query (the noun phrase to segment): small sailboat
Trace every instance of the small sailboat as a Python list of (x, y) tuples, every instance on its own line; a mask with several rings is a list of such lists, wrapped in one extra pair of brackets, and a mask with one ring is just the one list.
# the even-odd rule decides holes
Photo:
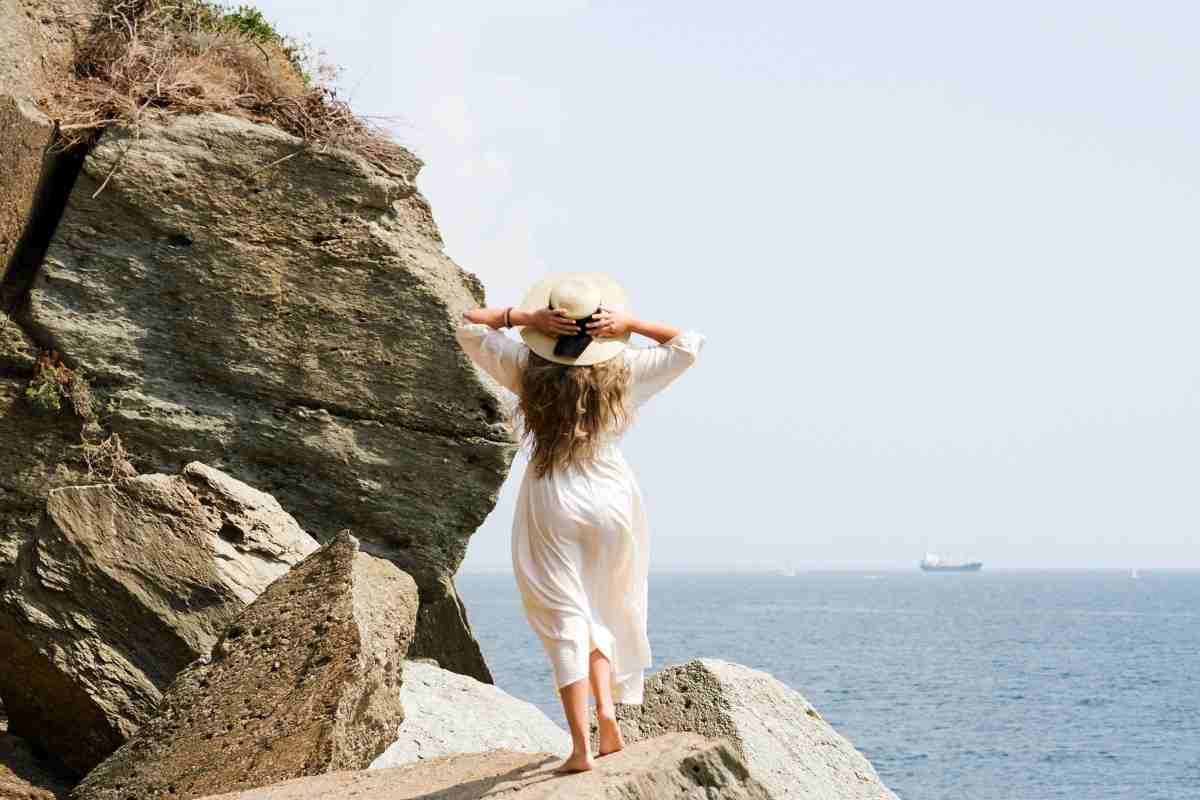
[(1137, 568), (1131, 568), (1130, 578), (1134, 580), (1140, 579), (1139, 573)]

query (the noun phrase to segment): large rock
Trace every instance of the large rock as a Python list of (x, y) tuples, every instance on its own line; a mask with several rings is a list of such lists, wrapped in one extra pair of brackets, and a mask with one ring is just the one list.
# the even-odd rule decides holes
[(13, 731), (53, 754), (81, 775), (101, 761), (148, 719), (175, 673), (211, 648), (231, 620), (269, 584), (318, 546), (274, 499), (200, 463), (187, 464), (182, 475), (146, 475), (112, 484), (64, 487), (51, 491), (37, 533), (4, 559), (10, 562), (0, 593), (0, 691)]
[[(122, 129), (107, 132), (87, 160), (19, 321), (39, 342), (57, 349), (111, 392), (118, 407), (109, 426), (121, 435), (141, 471), (174, 471), (183, 460), (203, 460), (272, 493), (312, 532), (326, 538), (341, 527), (353, 528), (368, 552), (389, 558), (418, 581), (422, 605), (414, 654), (436, 658), (443, 667), (491, 681), (451, 582), (471, 535), (491, 510), (515, 448), (493, 387), (465, 358), (452, 335), (462, 311), (483, 301), (481, 284), (446, 257), (428, 205), (415, 188), (418, 160), (387, 170), (345, 151), (312, 149), (277, 129), (214, 113), (143, 127), (139, 138)], [(91, 197), (111, 173), (111, 180), (95, 200)]]
[(711, 738), (727, 738), (745, 760), (751, 774), (779, 800), (895, 800), (895, 795), (883, 785), (871, 764), (824, 720), (805, 698), (767, 673), (715, 659), (696, 659), (648, 677), (642, 706), (617, 706), (619, 723), (626, 741), (637, 741), (671, 732), (695, 732)]
[(548, 752), (564, 756), (571, 749), (570, 736), (532, 704), (517, 699), (495, 687), (421, 661), (406, 662), (401, 699), (405, 709), (405, 718), (399, 729), (396, 740), (371, 765), (371, 769), (391, 768), (455, 753), (501, 750), (534, 753)]
[(69, 776), (37, 755), (25, 741), (4, 731), (0, 724), (0, 800), (65, 800), (74, 783)]
[(344, 531), (335, 540), (304, 560), (271, 586), (232, 623), (207, 660), (202, 658), (179, 675), (164, 697), (156, 716), (116, 753), (90, 773), (74, 794), (80, 800), (113, 800), (165, 798), (184, 800), (212, 793), (256, 787), (296, 777), (366, 767), (392, 741), (403, 717), (400, 695), (404, 657), (413, 635), (417, 611), (417, 591), (414, 582), (390, 562), (359, 552), (358, 541)]
[(219, 796), (219, 800), (309, 800), (350, 797), (360, 800), (480, 800), (503, 797), (507, 800), (770, 800), (771, 795), (747, 773), (745, 765), (726, 742), (712, 742), (695, 735), (675, 734), (639, 743), (620, 753), (599, 759), (595, 771), (565, 776), (554, 771), (560, 759), (548, 754), (533, 755), (506, 751), (453, 755), (393, 769), (340, 773), (293, 781), (260, 789)]

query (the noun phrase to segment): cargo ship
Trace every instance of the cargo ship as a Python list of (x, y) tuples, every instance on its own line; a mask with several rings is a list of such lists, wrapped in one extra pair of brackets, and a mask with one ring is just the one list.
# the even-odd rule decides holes
[(979, 572), (983, 565), (980, 561), (962, 562), (943, 561), (937, 554), (927, 553), (919, 563), (921, 570), (927, 572)]

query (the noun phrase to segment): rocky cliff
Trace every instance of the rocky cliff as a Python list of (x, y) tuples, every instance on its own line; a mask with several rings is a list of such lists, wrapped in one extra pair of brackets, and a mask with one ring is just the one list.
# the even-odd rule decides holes
[[(11, 322), (2, 322), (0, 372), (0, 558), (19, 549), (50, 486), (72, 481), (81, 423), (68, 417), (37, 417), (22, 397), (37, 352), (56, 351), (69, 368), (84, 377), (105, 408), (104, 433), (118, 433), (138, 471), (175, 473), (188, 461), (202, 461), (275, 496), (313, 536), (325, 541), (343, 526), (353, 529), (367, 551), (390, 559), (417, 580), (422, 604), (413, 655), (433, 658), (449, 669), (490, 681), (452, 581), (470, 536), (491, 509), (515, 448), (492, 388), (458, 350), (452, 333), (461, 311), (483, 300), (481, 284), (446, 257), (429, 207), (414, 185), (420, 162), (411, 156), (380, 165), (350, 152), (310, 146), (276, 128), (214, 113), (131, 130), (109, 129), (82, 161), (75, 153), (41, 158), (50, 136), (48, 126), (0, 129), (0, 167), (6, 176), (3, 199), (8, 262), (1, 291)], [(17, 3), (22, 26), (1, 25), (22, 63), (41, 62), (46, 38), (58, 42), (48, 63), (62, 70), (72, 33), (56, 3)], [(0, 72), (0, 98), (37, 120), (20, 68)]]

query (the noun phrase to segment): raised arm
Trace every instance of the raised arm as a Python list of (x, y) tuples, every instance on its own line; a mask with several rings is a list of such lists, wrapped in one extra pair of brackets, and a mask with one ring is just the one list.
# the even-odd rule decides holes
[(466, 322), (487, 325), (494, 329), (505, 327), (506, 323), (510, 326), (531, 326), (548, 334), (553, 335), (563, 334), (570, 335), (576, 332), (576, 325), (566, 314), (566, 309), (540, 309), (536, 312), (530, 313), (511, 307), (486, 307), (469, 310), (463, 314)]
[(463, 316), (465, 322), (470, 323), (486, 325), (494, 329), (504, 328), (506, 308), (482, 307), (466, 311)]

